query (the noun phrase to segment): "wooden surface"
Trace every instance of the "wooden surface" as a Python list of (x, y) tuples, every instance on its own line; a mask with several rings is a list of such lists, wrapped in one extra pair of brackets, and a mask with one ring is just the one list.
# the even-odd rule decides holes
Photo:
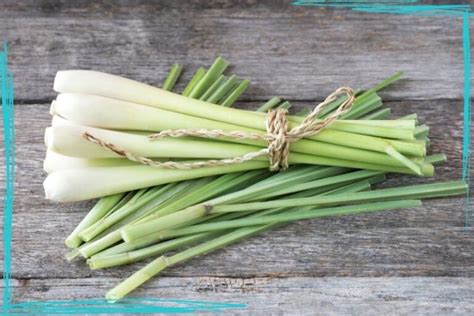
[[(45, 175), (41, 168), (44, 155), (43, 133), (50, 120), (47, 107), (54, 96), (52, 84), (56, 70), (75, 68), (102, 70), (159, 85), (172, 62), (181, 62), (185, 67), (184, 82), (199, 65), (207, 65), (219, 54), (233, 62), (233, 72), (251, 79), (252, 85), (239, 107), (255, 108), (259, 102), (273, 95), (285, 96), (297, 107), (313, 104), (342, 84), (357, 87), (366, 87), (398, 70), (404, 70), (406, 79), (381, 94), (396, 116), (416, 112), (431, 128), (432, 152), (446, 152), (450, 161), (437, 169), (436, 180), (459, 179), (461, 174), (462, 112), (462, 43), (460, 19), (379, 15), (330, 10), (292, 7), (285, 1), (164, 1), (154, 5), (145, 1), (121, 6), (106, 2), (78, 2), (22, 1), (5, 0), (0, 5), (0, 34), (6, 34), (10, 44), (10, 64), (15, 77), (16, 103), (16, 167), (13, 257), (14, 297), (16, 301), (100, 297), (111, 287), (143, 264), (117, 269), (90, 272), (81, 261), (69, 263), (63, 259), (63, 240), (93, 203), (54, 204), (44, 200), (42, 186)], [(172, 298), (234, 301), (248, 303), (247, 313), (318, 314), (472, 314), (474, 310), (474, 232), (464, 230), (464, 199), (458, 198), (426, 201), (422, 208), (366, 215), (299, 222), (248, 240), (165, 271), (132, 295)], [(392, 175), (386, 185), (432, 181)]]

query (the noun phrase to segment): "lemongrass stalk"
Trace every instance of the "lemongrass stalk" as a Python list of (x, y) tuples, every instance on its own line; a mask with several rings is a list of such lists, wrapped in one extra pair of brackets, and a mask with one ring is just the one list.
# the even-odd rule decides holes
[(292, 105), (291, 104), (289, 101), (285, 101), (281, 103), (277, 108), (282, 109), (287, 109), (291, 108)]
[[(306, 211), (291, 210), (274, 215), (261, 216), (256, 218), (250, 217), (225, 221), (221, 221), (213, 223), (206, 223), (190, 226), (183, 228), (178, 232), (179, 236), (184, 235), (196, 234), (208, 231), (208, 232), (250, 226), (261, 225), (282, 222), (287, 222), (313, 218), (354, 214), (366, 212), (421, 206), (421, 201), (417, 200), (396, 200), (398, 201), (379, 202), (375, 202), (363, 204), (350, 205), (326, 208), (317, 208), (312, 210)], [(173, 237), (172, 233), (169, 237)]]
[(257, 112), (267, 112), (268, 110), (273, 108), (277, 106), (281, 101), (281, 99), (277, 97), (272, 97), (272, 98), (260, 106), (257, 110)]
[[(168, 111), (185, 114), (189, 116), (200, 117), (205, 119), (254, 129), (265, 130), (265, 116), (261, 114), (249, 111), (244, 111), (220, 106), (186, 97), (154, 87), (131, 80), (108, 74), (98, 72), (82, 70), (72, 70), (70, 71), (61, 71), (57, 73), (55, 81), (55, 90), (62, 93), (78, 93), (109, 97), (116, 100), (127, 101), (135, 106), (142, 105), (146, 105)], [(114, 88), (109, 90), (109, 86)], [(202, 127), (211, 127), (203, 125)]]
[(414, 114), (410, 114), (399, 118), (399, 120), (415, 120), (417, 122), (418, 117), (416, 113), (412, 113)]
[(357, 180), (360, 180), (384, 174), (383, 172), (375, 171), (362, 170), (358, 171), (355, 171), (334, 176), (298, 184), (291, 186), (289, 186), (279, 190), (274, 190), (266, 194), (259, 195), (258, 199), (265, 199), (277, 196), (283, 196), (291, 193), (303, 191), (328, 185), (336, 184), (342, 184)]
[(172, 66), (164, 83), (163, 84), (162, 89), (169, 91), (171, 91), (176, 83), (182, 72), (182, 66), (176, 63), (172, 65)]
[(190, 81), (183, 91), (182, 94), (184, 96), (189, 96), (189, 95), (196, 85), (204, 76), (206, 72), (206, 70), (202, 67), (200, 67), (195, 73)]
[[(323, 109), (321, 111), (318, 116), (318, 118), (322, 119), (325, 118), (331, 113), (339, 107), (347, 98), (347, 96), (340, 96), (334, 101), (330, 103)], [(358, 99), (356, 97), (355, 103), (354, 101), (353, 107), (358, 103)]]
[(367, 120), (373, 120), (371, 119), (377, 120), (381, 120), (386, 118), (390, 116), (391, 114), (391, 109), (389, 108), (385, 108), (383, 109), (382, 109), (366, 115), (362, 117), (362, 119)]
[[(147, 166), (104, 167), (60, 170), (49, 174), (43, 184), (45, 192), (47, 198), (54, 201), (69, 202), (90, 199), (146, 187), (156, 186), (156, 185), (202, 177), (221, 174), (264, 168), (268, 167), (268, 162), (260, 161), (249, 161), (244, 163), (224, 166), (217, 168), (209, 167), (187, 170), (151, 168)], [(81, 191), (76, 189), (81, 187)]]
[[(202, 208), (206, 209), (204, 214), (217, 213), (221, 213), (241, 211), (249, 211), (263, 209), (300, 206), (313, 205), (333, 205), (361, 202), (375, 202), (383, 200), (396, 200), (414, 198), (425, 198), (456, 195), (465, 193), (467, 189), (467, 184), (463, 181), (451, 181), (445, 182), (429, 184), (421, 184), (409, 186), (385, 189), (381, 189), (376, 191), (357, 193), (347, 196), (333, 195), (333, 196), (309, 198), (293, 199), (282, 199), (273, 201), (259, 202), (229, 205), (221, 205), (215, 206), (209, 205), (198, 207), (194, 209)], [(196, 211), (190, 212), (195, 213)]]
[(79, 237), (79, 233), (84, 229), (87, 228), (101, 218), (106, 214), (124, 197), (123, 193), (112, 195), (101, 198), (99, 202), (95, 204), (95, 205), (83, 219), (68, 237), (66, 238), (65, 243), (68, 247), (72, 248), (76, 248), (82, 243), (82, 239)]
[(425, 124), (417, 126), (414, 133), (416, 138), (422, 139), (427, 137), (429, 133), (429, 127), (426, 125)]
[(151, 141), (147, 136), (96, 128), (85, 126), (75, 125), (77, 126), (58, 126), (46, 128), (45, 139), (47, 149), (66, 156), (89, 159), (96, 158), (123, 158), (115, 153), (99, 146), (84, 139), (82, 135), (86, 132), (107, 142), (111, 143), (136, 155), (155, 158), (166, 158), (170, 157), (179, 158), (199, 159), (212, 158), (229, 158), (243, 155), (249, 152), (260, 150), (262, 147), (231, 143), (198, 140), (187, 138), (164, 138), (157, 141)]
[[(369, 100), (371, 101), (367, 101), (363, 103), (355, 104), (353, 108), (347, 113), (341, 115), (341, 119), (347, 120), (352, 119), (355, 117), (358, 117), (368, 113), (381, 107), (382, 106), (382, 102), (380, 97), (374, 93), (374, 97)], [(363, 99), (361, 100), (365, 100), (367, 99)]]
[(87, 260), (88, 265), (92, 270), (122, 265), (140, 261), (148, 257), (158, 255), (183, 246), (188, 245), (209, 239), (218, 235), (218, 233), (202, 233), (190, 236), (186, 236), (163, 242), (147, 248), (132, 252), (125, 253), (93, 258)]
[[(59, 170), (49, 174), (44, 183), (46, 197), (51, 200), (64, 202), (84, 200), (155, 185), (220, 174), (256, 169), (268, 168), (268, 161), (253, 160), (244, 163), (215, 167), (207, 167), (187, 170), (152, 168), (144, 165), (112, 167), (100, 167)], [(403, 167), (380, 165), (320, 157), (293, 154), (290, 158), (292, 163), (299, 163), (340, 166), (351, 168), (356, 168), (413, 174), (413, 172)], [(433, 173), (433, 168), (431, 164), (424, 163), (421, 167), (422, 174), (430, 177)], [(81, 190), (76, 189), (81, 186)]]
[(404, 73), (400, 71), (395, 73), (391, 76), (385, 79), (368, 90), (365, 91), (358, 97), (362, 99), (392, 84), (399, 80), (403, 74)]
[(112, 167), (119, 166), (125, 166), (136, 165), (137, 163), (126, 159), (112, 158), (87, 159), (71, 157), (59, 154), (51, 150), (47, 150), (45, 158), (43, 162), (43, 168), (47, 173), (51, 173), (58, 170), (71, 169), (85, 168), (90, 167), (103, 167), (108, 166)]
[[(115, 153), (83, 139), (82, 135), (87, 132), (119, 147), (140, 156), (166, 158), (170, 157), (183, 158), (221, 158), (230, 158), (243, 155), (253, 151), (259, 151), (261, 147), (239, 144), (176, 138), (166, 138), (151, 142), (146, 136), (82, 126), (57, 126), (46, 129), (45, 140), (48, 149), (64, 155), (80, 158), (113, 158), (120, 157)], [(378, 165), (383, 165), (399, 167), (405, 167), (398, 160), (376, 152), (372, 152), (329, 144), (321, 143), (320, 145), (310, 144), (321, 156), (294, 153), (289, 156), (289, 163), (324, 164), (346, 166), (352, 167), (351, 161), (362, 163), (362, 168), (371, 164), (377, 165), (369, 169), (379, 169)], [(268, 159), (261, 156), (261, 160)], [(350, 161), (340, 161), (346, 159)]]
[[(120, 299), (136, 288), (167, 267), (180, 263), (202, 254), (221, 248), (250, 235), (260, 232), (246, 227), (241, 229), (217, 238), (203, 244), (190, 248), (170, 257), (161, 257), (153, 261), (138, 271), (115, 287), (106, 294), (106, 299), (114, 301)], [(408, 205), (415, 206), (422, 205), (418, 202), (406, 201), (406, 204), (402, 206), (403, 202), (397, 205), (403, 207)], [(381, 203), (377, 203), (378, 208), (374, 207), (369, 210), (383, 210), (386, 206)], [(355, 213), (363, 212), (364, 209), (353, 208), (358, 210), (353, 212)], [(260, 229), (264, 230), (265, 225)]]
[(135, 224), (121, 230), (122, 239), (127, 242), (135, 240), (147, 235), (153, 232), (177, 226), (189, 220), (214, 214), (219, 213), (249, 211), (276, 208), (293, 207), (311, 205), (325, 206), (361, 202), (374, 202), (390, 200), (396, 200), (412, 198), (424, 198), (438, 196), (445, 196), (461, 194), (466, 191), (466, 184), (462, 181), (454, 181), (450, 182), (385, 189), (369, 192), (355, 193), (351, 195), (334, 195), (321, 197), (317, 197), (294, 199), (282, 199), (271, 201), (257, 202), (229, 205), (219, 205), (215, 203), (205, 203), (193, 206), (183, 210), (146, 223)]
[(207, 101), (210, 96), (225, 82), (226, 78), (224, 75), (220, 75), (215, 81), (199, 99), (205, 101)]
[(224, 107), (230, 108), (237, 100), (246, 90), (248, 87), (250, 83), (250, 81), (246, 79), (244, 79), (238, 84), (236, 88), (233, 89), (231, 94), (225, 98), (225, 100), (219, 103)]
[(216, 104), (221, 100), (226, 93), (230, 91), (237, 80), (237, 79), (236, 75), (232, 75), (224, 81), (207, 99), (204, 99), (208, 102)]
[(425, 161), (429, 163), (435, 164), (439, 164), (444, 162), (447, 161), (447, 158), (445, 154), (441, 153), (442, 154), (436, 154), (430, 155), (426, 157), (425, 156)]
[[(139, 130), (157, 131), (166, 129), (193, 128), (220, 129), (227, 131), (241, 130), (245, 132), (252, 132), (264, 134), (262, 130), (252, 129), (191, 116), (130, 103), (96, 96), (71, 94), (60, 94), (52, 106), (52, 112), (77, 123), (95, 127), (114, 129)], [(353, 122), (340, 120), (333, 123), (330, 127), (307, 139), (301, 140), (292, 144), (291, 150), (298, 152), (310, 154), (314, 153), (313, 146), (321, 146), (321, 141), (336, 145), (382, 152), (390, 145), (402, 153), (415, 156), (425, 156), (425, 148), (419, 145), (402, 141), (390, 140), (361, 134), (374, 132), (359, 121), (354, 126)], [(245, 139), (225, 139), (229, 141), (264, 146), (264, 142)], [(290, 126), (295, 126), (302, 122), (302, 118), (296, 117), (291, 117)], [(337, 129), (358, 129), (358, 134)], [(265, 123), (265, 116), (260, 116), (261, 123)], [(375, 123), (367, 121), (370, 126)], [(399, 120), (396, 124), (403, 124)], [(384, 121), (385, 125), (390, 123)], [(241, 111), (245, 113), (250, 111)], [(254, 112), (250, 113), (259, 114)]]
[(189, 95), (189, 97), (198, 99), (212, 84), (225, 70), (228, 67), (229, 63), (221, 57), (218, 57), (211, 66), (202, 79), (198, 82)]

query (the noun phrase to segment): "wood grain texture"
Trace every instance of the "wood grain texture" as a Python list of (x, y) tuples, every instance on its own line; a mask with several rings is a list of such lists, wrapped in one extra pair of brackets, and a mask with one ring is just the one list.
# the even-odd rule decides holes
[[(231, 314), (244, 315), (255, 315), (259, 314), (272, 315), (404, 315), (468, 315), (474, 312), (474, 297), (471, 292), (474, 282), (472, 278), (319, 278), (302, 277), (288, 278), (227, 278), (202, 276), (193, 278), (183, 277), (163, 277), (139, 290), (136, 294), (169, 299), (188, 299), (247, 303), (246, 310), (233, 310)], [(13, 281), (14, 291), (18, 296), (31, 300), (77, 299), (94, 298), (100, 295), (120, 280), (115, 278), (73, 279), (22, 279)]]
[[(421, 121), (430, 124), (431, 152), (446, 152), (449, 162), (438, 167), (434, 180), (459, 179), (461, 174), (462, 114), (462, 78), (461, 19), (364, 14), (340, 10), (296, 8), (283, 1), (151, 1), (64, 1), (5, 0), (0, 3), (0, 32), (9, 39), (11, 63), (16, 85), (16, 168), (13, 255), (14, 296), (16, 301), (102, 297), (107, 290), (145, 263), (140, 263), (119, 269), (90, 271), (81, 260), (68, 263), (63, 257), (67, 250), (62, 241), (94, 203), (55, 204), (44, 200), (42, 184), (45, 175), (42, 169), (44, 128), (50, 124), (49, 103), (55, 96), (52, 85), (55, 72), (60, 69), (75, 68), (102, 70), (156, 85), (160, 83), (173, 61), (185, 65), (184, 83), (198, 66), (207, 65), (219, 54), (234, 64), (232, 71), (251, 80), (252, 85), (238, 106), (251, 109), (270, 96), (277, 95), (290, 100), (296, 108), (313, 104), (342, 84), (365, 88), (398, 70), (404, 70), (407, 78), (381, 94), (397, 116), (418, 112)], [(427, 200), (422, 208), (339, 218), (302, 221), (256, 237), (165, 271), (133, 295), (138, 296), (246, 302), (250, 307), (244, 314), (412, 314), (472, 314), (474, 303), (474, 232), (464, 230), (464, 200), (460, 198)], [(384, 187), (433, 180), (391, 174)], [(0, 167), (0, 189), (3, 190), (4, 169)]]
[[(356, 88), (366, 84), (372, 84), (399, 70), (405, 71), (409, 80), (388, 93), (387, 97), (394, 99), (407, 99), (462, 98), (462, 49), (461, 20), (456, 18), (441, 18), (357, 13), (346, 10), (331, 10), (290, 6), (288, 1), (266, 1), (262, 3), (254, 1), (164, 1), (159, 4), (143, 1), (127, 5), (116, 5), (108, 1), (83, 2), (78, 5), (48, 1), (20, 5), (8, 0), (0, 12), (1, 21), (0, 30), (10, 41), (11, 67), (16, 79), (16, 99), (26, 102), (51, 99), (54, 94), (51, 87), (56, 70), (77, 68), (101, 70), (152, 84), (161, 82), (163, 75), (173, 62), (183, 63), (188, 70), (209, 64), (218, 55), (222, 55), (232, 62), (238, 75), (251, 79), (254, 84), (245, 95), (246, 100), (264, 99), (276, 95), (295, 100), (321, 99), (341, 85), (348, 85)], [(191, 71), (187, 71), (184, 78), (189, 78)]]

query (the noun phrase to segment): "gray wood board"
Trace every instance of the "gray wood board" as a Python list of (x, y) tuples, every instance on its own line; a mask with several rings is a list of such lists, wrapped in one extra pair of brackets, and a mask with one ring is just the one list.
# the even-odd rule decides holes
[[(474, 296), (472, 291), (474, 278), (436, 278), (424, 277), (402, 278), (391, 277), (377, 278), (320, 278), (302, 277), (280, 278), (227, 278), (202, 276), (204, 277), (164, 277), (148, 284), (137, 291), (137, 295), (167, 299), (180, 299), (243, 303), (247, 304), (247, 308), (242, 310), (232, 310), (232, 314), (254, 315), (258, 314), (273, 315), (430, 315), (471, 315), (474, 311)], [(36, 300), (79, 299), (100, 297), (105, 292), (119, 282), (119, 278), (67, 279), (47, 279), (13, 280), (13, 290), (20, 297)]]
[[(0, 33), (10, 41), (10, 65), (15, 77), (16, 99), (16, 168), (13, 252), (13, 283), (15, 300), (77, 299), (102, 297), (106, 291), (144, 264), (91, 272), (80, 259), (69, 264), (63, 257), (67, 250), (62, 241), (94, 203), (53, 204), (44, 199), (42, 161), (44, 156), (43, 131), (49, 125), (48, 104), (55, 96), (52, 86), (55, 72), (62, 69), (80, 68), (110, 72), (155, 85), (160, 84), (172, 63), (179, 62), (186, 66), (182, 82), (186, 82), (197, 67), (209, 65), (216, 56), (222, 55), (234, 65), (229, 71), (251, 80), (252, 84), (239, 106), (254, 109), (259, 102), (275, 95), (288, 99), (298, 108), (322, 99), (340, 85), (366, 88), (399, 70), (405, 71), (405, 79), (381, 93), (396, 116), (416, 112), (430, 127), (431, 151), (447, 153), (449, 161), (438, 168), (434, 180), (459, 179), (461, 174), (462, 112), (463, 75), (461, 18), (421, 17), (357, 13), (346, 10), (314, 9), (288, 6), (289, 1), (121, 1), (119, 5), (109, 1), (83, 1), (73, 2), (4, 0), (0, 5)], [(331, 314), (473, 314), (474, 259), (472, 231), (464, 231), (464, 200), (460, 198), (427, 200), (422, 208), (366, 215), (304, 221), (283, 227), (167, 270), (132, 295), (139, 296), (245, 302), (250, 306), (244, 313)], [(433, 181), (391, 174), (384, 186)], [(4, 169), (0, 168), (0, 189), (3, 189)]]
[(208, 65), (220, 54), (233, 63), (235, 74), (252, 80), (253, 84), (244, 97), (249, 100), (261, 100), (276, 95), (295, 100), (321, 99), (341, 85), (365, 88), (399, 70), (405, 71), (407, 80), (387, 92), (386, 97), (393, 99), (408, 99), (461, 98), (463, 89), (462, 19), (445, 17), (422, 17), (358, 13), (345, 10), (329, 10), (289, 6), (286, 1), (248, 4), (237, 1), (199, 1), (175, 3), (169, 0), (157, 6), (146, 2), (125, 6), (96, 2), (74, 6), (46, 1), (41, 5), (19, 5), (8, 0), (0, 14), (0, 31), (10, 42), (11, 68), (15, 77), (17, 101), (28, 102), (51, 99), (54, 94), (52, 87), (55, 72), (61, 69), (91, 69), (109, 72), (152, 84), (160, 83), (173, 62), (179, 62), (186, 66), (185, 79), (199, 66)]

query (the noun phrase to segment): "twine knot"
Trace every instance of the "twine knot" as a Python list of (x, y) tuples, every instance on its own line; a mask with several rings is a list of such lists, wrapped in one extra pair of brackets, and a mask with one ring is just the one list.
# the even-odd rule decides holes
[[(221, 130), (189, 129), (166, 130), (149, 136), (149, 140), (156, 140), (166, 137), (183, 137), (188, 136), (208, 138), (220, 138), (227, 137), (237, 139), (241, 139), (262, 140), (267, 142), (267, 148), (255, 152), (251, 152), (239, 157), (216, 160), (210, 160), (194, 162), (176, 162), (172, 161), (164, 162), (155, 161), (145, 157), (138, 156), (115, 145), (100, 139), (86, 132), (82, 135), (85, 139), (130, 160), (153, 167), (173, 169), (191, 169), (215, 166), (221, 166), (240, 163), (258, 158), (262, 156), (269, 156), (270, 170), (273, 171), (284, 170), (288, 168), (289, 150), (290, 144), (303, 138), (312, 136), (317, 134), (351, 109), (355, 99), (355, 93), (350, 87), (341, 87), (332, 93), (322, 102), (315, 107), (311, 113), (307, 115), (300, 125), (288, 130), (288, 111), (284, 109), (269, 110), (267, 114), (266, 126), (267, 132), (265, 134), (237, 131), (226, 132)], [(346, 95), (347, 97), (338, 108), (322, 120), (317, 119), (327, 105), (333, 102), (342, 95)]]

